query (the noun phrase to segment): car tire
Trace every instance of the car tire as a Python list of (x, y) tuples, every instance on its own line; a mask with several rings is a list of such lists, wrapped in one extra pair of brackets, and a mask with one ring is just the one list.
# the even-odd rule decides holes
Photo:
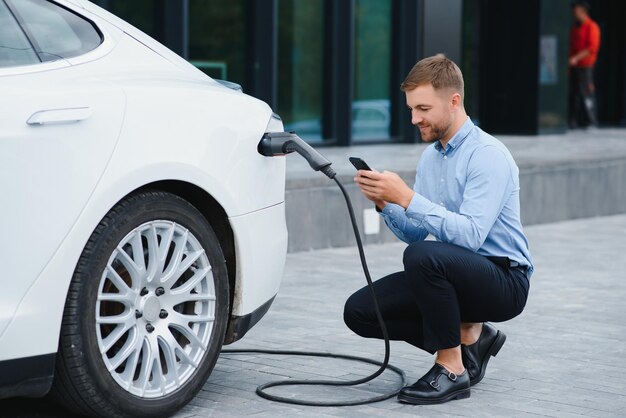
[(149, 417), (168, 416), (189, 402), (201, 388), (212, 371), (222, 347), (229, 311), (229, 287), (225, 260), (217, 237), (210, 225), (196, 208), (176, 195), (159, 191), (143, 191), (126, 198), (109, 211), (92, 234), (81, 255), (71, 281), (64, 309), (52, 396), (72, 411), (91, 416), (116, 417)]

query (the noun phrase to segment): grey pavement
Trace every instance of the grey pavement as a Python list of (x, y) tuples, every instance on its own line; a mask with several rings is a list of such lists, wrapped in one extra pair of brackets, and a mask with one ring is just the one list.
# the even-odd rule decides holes
[[(626, 128), (600, 128), (591, 130), (571, 130), (562, 134), (529, 136), (493, 135), (503, 142), (512, 154), (521, 170), (548, 167), (565, 163), (571, 167), (577, 167), (584, 163), (594, 161), (608, 161), (626, 158)], [(354, 169), (347, 159), (350, 156), (360, 156), (374, 169), (402, 172), (407, 171), (414, 173), (417, 162), (423, 151), (429, 144), (424, 143), (408, 144), (390, 144), (369, 144), (340, 147), (317, 148), (333, 163), (333, 167), (343, 181), (350, 180), (354, 175)], [(327, 181), (325, 177), (311, 170), (304, 159), (290, 156), (287, 160), (287, 189), (297, 188), (309, 185), (323, 186)]]
[[(603, 128), (587, 131), (577, 130), (557, 135), (521, 136), (497, 136), (509, 149), (520, 169), (520, 198), (523, 225), (530, 225), (626, 213), (626, 128)], [(310, 169), (305, 160), (297, 155), (287, 156), (286, 205), (286, 221), (290, 232), (289, 251), (294, 252), (354, 245), (350, 227), (339, 192), (334, 183), (321, 174)], [(416, 163), (428, 144), (374, 144), (319, 149), (330, 161), (352, 199), (358, 223), (363, 227), (366, 211), (372, 211), (372, 204), (364, 198), (352, 180), (355, 170), (348, 161), (349, 156), (362, 157), (372, 168), (397, 172), (410, 185), (414, 184)], [(379, 232), (374, 231), (364, 237), (367, 244), (377, 244), (394, 241), (395, 237), (382, 224)], [(310, 210), (321, 206), (326, 210)]]
[[(626, 329), (626, 214), (526, 227), (537, 270), (531, 280), (531, 292), (526, 309), (519, 317), (497, 326), (509, 336), (499, 356), (491, 360), (485, 379), (473, 389), (471, 398), (435, 406), (414, 406), (401, 404), (392, 399), (366, 406), (321, 408), (286, 405), (261, 399), (254, 392), (257, 385), (273, 380), (292, 378), (327, 378), (348, 379), (369, 374), (375, 367), (346, 361), (262, 355), (222, 355), (213, 374), (196, 399), (175, 417), (296, 416), (386, 417), (411, 416), (543, 416), (566, 417), (571, 416), (626, 417)], [(342, 322), (343, 301), (355, 290), (364, 284), (356, 248), (351, 247), (290, 254), (281, 290), (270, 312), (245, 338), (229, 347), (327, 351), (382, 359), (383, 345), (380, 341), (363, 339), (350, 332)], [(302, 387), (277, 389), (272, 392), (286, 396), (291, 394), (310, 399), (344, 399), (378, 394), (397, 382), (396, 376), (386, 372), (380, 379), (357, 390)], [(431, 367), (433, 357), (401, 342), (391, 342), (391, 363), (405, 370), (409, 381), (413, 382)], [(372, 275), (376, 278), (400, 269), (404, 243), (368, 245), (366, 251)]]
[[(251, 416), (255, 417), (296, 416), (310, 417), (495, 416), (509, 417), (542, 416), (567, 417), (575, 416), (626, 417), (626, 310), (623, 299), (626, 294), (626, 214), (526, 227), (536, 267), (527, 308), (519, 317), (497, 326), (509, 336), (503, 350), (490, 362), (485, 379), (473, 389), (469, 399), (433, 406), (402, 405), (393, 399), (365, 406), (324, 408), (286, 405), (259, 398), (254, 391), (258, 384), (290, 378), (312, 378), (349, 379), (371, 373), (376, 367), (353, 362), (292, 356), (246, 355), (222, 355), (212, 375), (196, 398), (177, 414), (175, 418)], [(352, 292), (364, 284), (356, 247), (346, 247), (289, 254), (281, 290), (267, 316), (240, 341), (228, 347), (326, 351), (382, 359), (383, 342), (359, 338), (344, 326), (342, 319), (343, 302)], [(385, 372), (379, 379), (356, 389), (330, 389), (305, 387), (277, 388), (271, 393), (315, 399), (348, 399), (381, 393), (399, 381), (395, 375)], [(402, 342), (391, 342), (391, 363), (405, 370), (409, 381), (413, 382), (431, 367), (433, 357)], [(373, 277), (379, 277), (400, 269), (404, 243), (366, 245), (366, 252)], [(0, 416), (56, 418), (69, 416), (45, 400), (10, 400), (0, 402)]]

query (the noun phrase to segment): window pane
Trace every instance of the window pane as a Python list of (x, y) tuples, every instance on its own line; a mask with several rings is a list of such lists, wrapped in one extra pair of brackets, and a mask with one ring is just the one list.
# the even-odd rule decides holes
[(279, 0), (278, 19), (279, 23), (278, 42), (278, 111), (285, 124), (286, 130), (294, 130), (304, 139), (311, 142), (322, 141), (321, 128), (323, 89), (323, 39), (324, 29), (323, 20), (324, 4), (323, 0)]
[(480, 84), (479, 70), (480, 40), (479, 19), (481, 3), (477, 2), (463, 2), (462, 17), (462, 59), (460, 66), (463, 74), (465, 95), (464, 104), (467, 113), (472, 119), (475, 124), (479, 124), (478, 117), (480, 113), (479, 104), (479, 82)]
[(356, 0), (355, 5), (355, 80), (352, 124), (353, 140), (377, 140), (389, 138), (390, 118), (390, 88), (391, 66), (391, 0)]
[(99, 5), (137, 28), (152, 37), (158, 40), (160, 35), (156, 28), (163, 25), (159, 22), (160, 15), (156, 12), (163, 8), (161, 1), (151, 0), (94, 0), (93, 2)]
[(229, 80), (244, 86), (245, 70), (246, 36), (245, 13), (245, 0), (189, 0), (189, 59), (195, 65), (213, 78)]
[(91, 23), (66, 9), (50, 2), (33, 0), (11, 0), (10, 4), (29, 35), (43, 61), (52, 61), (62, 58), (71, 58), (93, 50), (102, 42), (101, 35)]
[(0, 1), (0, 67), (7, 67), (34, 64), (40, 62), (37, 56), (23, 32), (4, 3)]

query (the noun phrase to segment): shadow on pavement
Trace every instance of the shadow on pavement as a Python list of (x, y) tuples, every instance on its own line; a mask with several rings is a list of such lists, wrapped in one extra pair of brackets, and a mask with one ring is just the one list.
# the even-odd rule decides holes
[(80, 416), (67, 411), (47, 397), (42, 398), (16, 398), (0, 400), (0, 418), (79, 418)]

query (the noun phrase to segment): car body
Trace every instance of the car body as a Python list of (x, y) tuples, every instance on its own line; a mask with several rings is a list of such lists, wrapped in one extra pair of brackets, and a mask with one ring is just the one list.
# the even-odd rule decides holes
[[(0, 225), (5, 237), (0, 243), (0, 397), (43, 395), (49, 390), (63, 337), (60, 333), (68, 311), (69, 292), (88, 243), (104, 242), (109, 222), (116, 219), (120, 204), (137, 201), (137, 196), (151, 196), (152, 208), (163, 195), (175, 206), (181, 204), (203, 219), (197, 235), (202, 235), (205, 222), (215, 233), (228, 279), (228, 316), (224, 335), (211, 336), (227, 343), (237, 340), (265, 314), (278, 290), (283, 271), (287, 245), (284, 203), (285, 159), (262, 157), (256, 147), (265, 131), (283, 131), (282, 122), (265, 103), (212, 80), (183, 59), (132, 26), (86, 0), (4, 0), (0, 2), (1, 36), (18, 51), (32, 48), (30, 56), (0, 52), (0, 162), (3, 209)], [(155, 295), (142, 296), (131, 279), (127, 281), (133, 300), (118, 303), (125, 312), (139, 302), (146, 312), (159, 304)], [(186, 235), (184, 224), (171, 221), (172, 229)], [(100, 286), (96, 305), (110, 297)], [(177, 387), (163, 391), (162, 398), (176, 395)], [(204, 248), (190, 237), (190, 250)], [(93, 280), (109, 280), (99, 270)], [(214, 299), (201, 302), (216, 309)], [(121, 255), (114, 243), (109, 252)], [(88, 313), (100, 309), (93, 304)], [(178, 362), (182, 351), (172, 357)], [(57, 25), (58, 33), (48, 32)]]

